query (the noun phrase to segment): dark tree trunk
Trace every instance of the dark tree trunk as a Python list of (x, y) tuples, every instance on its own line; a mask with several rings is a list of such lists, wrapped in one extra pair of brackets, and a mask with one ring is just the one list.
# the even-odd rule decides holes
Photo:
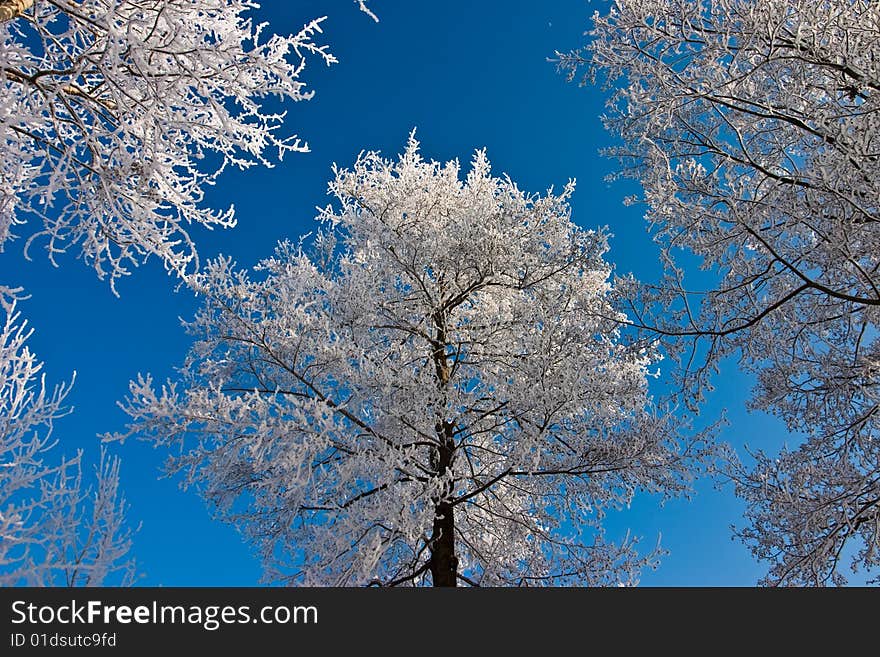
[[(458, 560), (455, 553), (455, 539), (454, 508), (448, 501), (448, 496), (452, 490), (444, 491), (444, 496), (435, 502), (435, 513), (431, 541), (431, 572), (434, 586), (457, 586)], [(437, 433), (441, 446), (438, 451), (437, 472), (442, 477), (451, 465), (454, 451), (454, 426), (447, 422), (437, 422)]]
[[(430, 564), (433, 586), (457, 586), (458, 559), (455, 553), (455, 538), (454, 509), (448, 500), (452, 492), (451, 484), (435, 501), (435, 514), (430, 542), (431, 559)], [(445, 403), (445, 393), (451, 377), (450, 367), (447, 359), (446, 318), (442, 310), (434, 313), (435, 340), (432, 345), (432, 356), (434, 363), (438, 389), (442, 392)], [(436, 431), (439, 445), (436, 454), (436, 472), (439, 477), (443, 477), (452, 466), (455, 448), (455, 427), (438, 412)]]
[(434, 587), (451, 586), (457, 586), (457, 558), (455, 554), (454, 529), (454, 515), (453, 508), (446, 503), (441, 503), (436, 506), (433, 527), (431, 558), (431, 573)]

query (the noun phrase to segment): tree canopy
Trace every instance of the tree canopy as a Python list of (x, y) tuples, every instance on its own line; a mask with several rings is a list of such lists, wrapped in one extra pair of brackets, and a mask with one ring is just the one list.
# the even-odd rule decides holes
[[(843, 583), (838, 561), (850, 545), (854, 565), (870, 572), (880, 564), (880, 365), (880, 278), (880, 4), (864, 0), (806, 1), (802, 0), (618, 0), (604, 16), (597, 12), (586, 48), (560, 56), (560, 63), (573, 77), (584, 71), (584, 82), (604, 78), (612, 89), (605, 123), (623, 141), (609, 153), (621, 159), (621, 174), (637, 179), (668, 270), (660, 286), (631, 286), (629, 311), (637, 324), (665, 338), (672, 352), (681, 355), (682, 382), (695, 408), (720, 360), (730, 355), (758, 379), (750, 405), (777, 415), (805, 442), (774, 457), (757, 449), (751, 466), (734, 463), (728, 471), (745, 502), (751, 525), (737, 531), (757, 556), (771, 564), (766, 583), (789, 584)], [(691, 289), (681, 250), (694, 254), (707, 274)]]
[(372, 152), (360, 155), (353, 169), (337, 169), (329, 188), (337, 203), (320, 212), (321, 227), (308, 247), (286, 243), (251, 272), (238, 270), (228, 258), (211, 262), (192, 284), (205, 303), (189, 328), (196, 341), (179, 379), (157, 389), (148, 376), (134, 382), (125, 408), (132, 418), (131, 433), (183, 451), (171, 464), (260, 548), (271, 579), (308, 584), (560, 585), (633, 583), (657, 553), (638, 554), (634, 539), (607, 540), (600, 525), (606, 510), (625, 506), (638, 488), (670, 496), (685, 491), (701, 455), (699, 441), (680, 439), (676, 416), (659, 412), (650, 401), (647, 379), (657, 354), (618, 338), (622, 316), (612, 308), (605, 234), (574, 225), (567, 202), (574, 185), (542, 196), (524, 193), (507, 177), (493, 177), (484, 151), (478, 151), (463, 181), (459, 163), (424, 161), (413, 137), (397, 161)]

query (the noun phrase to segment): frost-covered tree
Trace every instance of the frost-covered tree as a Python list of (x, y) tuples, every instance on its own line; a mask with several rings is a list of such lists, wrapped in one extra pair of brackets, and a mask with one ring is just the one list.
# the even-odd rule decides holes
[(656, 354), (618, 340), (621, 316), (611, 308), (605, 234), (573, 225), (567, 201), (574, 186), (543, 196), (525, 194), (508, 178), (493, 177), (484, 152), (478, 151), (464, 181), (457, 161), (442, 164), (422, 160), (414, 137), (397, 161), (363, 153), (352, 170), (337, 170), (328, 189), (338, 202), (319, 213), (322, 227), (309, 248), (285, 243), (250, 273), (221, 257), (191, 281), (205, 303), (188, 328), (197, 340), (178, 380), (157, 389), (147, 376), (134, 383), (124, 407), (133, 419), (129, 433), (175, 448), (170, 470), (181, 474), (259, 547), (270, 579), (295, 583), (338, 585), (519, 585), (632, 583), (657, 553), (638, 555), (630, 538), (616, 544), (605, 539), (600, 523), (606, 510), (627, 505), (638, 488), (668, 496), (685, 491), (699, 455), (698, 445), (679, 438), (673, 415), (655, 412), (647, 391), (647, 376)]
[(54, 585), (65, 586), (131, 582), (133, 575), (133, 563), (128, 557), (131, 533), (125, 523), (126, 503), (119, 491), (119, 461), (102, 453), (93, 486), (84, 479), (79, 455), (48, 462), (57, 441), (52, 437), (54, 421), (66, 413), (64, 399), (69, 389), (65, 384), (49, 390), (41, 373), (42, 365), (26, 345), (30, 332), (16, 308), (15, 291), (0, 288), (0, 299), (5, 317), (0, 333), (0, 586), (24, 584), (34, 586)]
[[(755, 467), (733, 466), (731, 472), (748, 507), (750, 526), (738, 532), (757, 556), (770, 562), (767, 584), (842, 584), (841, 555), (853, 555), (852, 566), (875, 572), (880, 563), (880, 251), (880, 3), (860, 0), (617, 0), (607, 14), (595, 16), (588, 46), (559, 60), (574, 77), (584, 64), (587, 82), (602, 74), (614, 89), (605, 123), (623, 142), (611, 152), (622, 160), (623, 173), (641, 182), (649, 220), (662, 247), (669, 274), (663, 286), (645, 290), (632, 309), (637, 322), (673, 338), (685, 359), (684, 381), (698, 402), (711, 371), (722, 357), (732, 355), (758, 378), (751, 406), (777, 414), (791, 430), (806, 435), (803, 445), (774, 457), (757, 451)], [(678, 249), (685, 249), (699, 257), (709, 291), (697, 293), (685, 288)]]
[(259, 5), (250, 0), (0, 0), (0, 247), (16, 231), (27, 230), (26, 252), (35, 239), (44, 244), (50, 258), (75, 246), (89, 265), (113, 283), (146, 256), (157, 255), (171, 271), (188, 272), (197, 255), (186, 229), (189, 225), (231, 226), (234, 222), (233, 208), (218, 211), (203, 204), (206, 189), (226, 167), (268, 166), (288, 152), (308, 150), (306, 144), (282, 128), (285, 115), (264, 105), (271, 98), (296, 101), (312, 97), (301, 78), (308, 54), (330, 64), (336, 61), (325, 46), (314, 41), (323, 19), (312, 20), (293, 36), (273, 35), (247, 15)]

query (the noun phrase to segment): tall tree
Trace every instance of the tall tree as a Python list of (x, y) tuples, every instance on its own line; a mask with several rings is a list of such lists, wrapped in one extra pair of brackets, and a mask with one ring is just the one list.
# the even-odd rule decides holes
[(455, 584), (516, 585), (632, 583), (657, 554), (637, 555), (632, 538), (617, 544), (605, 540), (600, 523), (607, 509), (625, 506), (638, 488), (669, 495), (684, 492), (699, 455), (699, 445), (679, 440), (673, 415), (655, 412), (647, 391), (647, 374), (656, 354), (617, 340), (622, 316), (611, 308), (605, 234), (573, 225), (567, 203), (572, 183), (561, 194), (527, 195), (508, 178), (493, 177), (485, 153), (479, 150), (463, 182), (458, 161), (441, 164), (422, 160), (413, 137), (399, 160), (387, 160), (372, 152), (360, 156), (352, 170), (337, 170), (329, 188), (338, 203), (321, 211), (322, 228), (309, 250), (285, 242), (252, 273), (237, 270), (227, 258), (214, 261), (192, 282), (205, 304), (188, 328), (197, 340), (178, 381), (156, 390), (148, 376), (133, 383), (125, 408), (132, 418), (130, 433), (182, 451), (171, 465), (260, 547), (270, 578), (290, 582), (340, 585)]
[[(739, 531), (756, 556), (769, 562), (768, 584), (844, 583), (839, 561), (847, 551), (853, 554), (852, 565), (876, 573), (880, 555), (880, 333), (880, 4), (866, 0), (617, 0), (606, 15), (596, 14), (588, 46), (559, 59), (573, 77), (584, 67), (586, 83), (603, 76), (614, 89), (605, 123), (623, 142), (610, 153), (621, 158), (623, 174), (642, 182), (649, 220), (663, 249), (668, 275), (662, 286), (642, 289), (630, 312), (643, 325), (671, 338), (684, 357), (683, 381), (697, 402), (718, 360), (731, 354), (758, 379), (750, 405), (782, 417), (790, 430), (805, 435), (803, 444), (774, 458), (758, 450), (753, 467), (735, 464), (729, 470), (748, 506), (749, 526)], [(685, 289), (679, 248), (695, 253), (710, 282), (704, 294)]]
[(0, 300), (6, 319), (0, 330), (0, 585), (65, 586), (132, 582), (133, 562), (128, 556), (132, 535), (125, 522), (126, 503), (119, 491), (119, 461), (102, 453), (93, 486), (86, 485), (81, 466), (81, 454), (52, 463), (46, 459), (58, 441), (52, 436), (54, 421), (65, 414), (64, 399), (69, 389), (66, 384), (49, 390), (41, 373), (42, 365), (25, 344), (31, 333), (17, 311), (16, 291), (0, 289)]
[(286, 153), (307, 150), (306, 143), (281, 131), (285, 115), (262, 105), (271, 97), (292, 102), (312, 97), (301, 78), (309, 53), (330, 64), (336, 61), (325, 45), (314, 42), (324, 18), (311, 21), (292, 37), (270, 34), (247, 15), (259, 5), (250, 0), (0, 0), (0, 226), (0, 246), (26, 222), (29, 236), (24, 250), (40, 239), (51, 258), (74, 246), (101, 277), (108, 276), (112, 284), (146, 256), (157, 255), (171, 271), (188, 272), (197, 254), (187, 232), (187, 225), (233, 226), (233, 208), (218, 211), (204, 206), (205, 191), (225, 168), (270, 165)]

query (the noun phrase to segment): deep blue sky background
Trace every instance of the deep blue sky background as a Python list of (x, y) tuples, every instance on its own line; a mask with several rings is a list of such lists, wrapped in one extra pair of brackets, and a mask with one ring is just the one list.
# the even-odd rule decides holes
[[(567, 83), (547, 59), (555, 51), (580, 46), (592, 12), (607, 3), (578, 0), (504, 0), (424, 2), (371, 0), (382, 22), (375, 24), (348, 0), (313, 0), (269, 3), (257, 13), (278, 32), (294, 32), (310, 18), (328, 14), (324, 36), (341, 63), (327, 69), (315, 58), (303, 76), (317, 93), (314, 100), (289, 106), (288, 129), (309, 141), (312, 153), (290, 156), (275, 168), (228, 173), (208, 198), (214, 206), (236, 205), (240, 225), (231, 231), (193, 231), (203, 259), (225, 252), (247, 267), (270, 254), (278, 239), (295, 238), (312, 229), (315, 206), (327, 204), (326, 188), (332, 162), (350, 166), (361, 149), (379, 149), (391, 157), (403, 149), (408, 133), (415, 126), (425, 158), (468, 161), (474, 149), (486, 146), (496, 173), (506, 172), (525, 190), (539, 192), (577, 178), (572, 217), (584, 227), (607, 225), (614, 234), (608, 258), (622, 271), (650, 280), (658, 271), (658, 250), (648, 237), (639, 207), (624, 208), (622, 200), (634, 188), (602, 180), (615, 166), (596, 152), (611, 140), (600, 124), (604, 92)], [(69, 453), (83, 447), (91, 460), (98, 454), (98, 433), (123, 430), (126, 418), (115, 405), (138, 372), (151, 372), (160, 380), (172, 374), (189, 346), (178, 319), (191, 317), (195, 305), (188, 292), (175, 292), (175, 281), (154, 261), (118, 284), (120, 299), (73, 255), (60, 258), (61, 268), (53, 268), (36, 247), (29, 262), (21, 258), (21, 239), (0, 256), (0, 282), (26, 288), (32, 298), (19, 306), (35, 329), (30, 345), (44, 361), (48, 381), (59, 382), (78, 372), (70, 401), (76, 411), (56, 424), (59, 449)], [(122, 481), (131, 506), (130, 519), (142, 524), (133, 549), (147, 585), (257, 585), (262, 569), (234, 529), (213, 520), (199, 496), (178, 489), (178, 481), (160, 477), (163, 452), (133, 440), (110, 447), (123, 457)], [(609, 535), (619, 537), (629, 528), (650, 546), (662, 531), (662, 545), (671, 551), (657, 571), (644, 573), (644, 585), (752, 585), (762, 572), (743, 545), (731, 540), (729, 526), (740, 521), (742, 508), (729, 489), (717, 491), (706, 481), (692, 501), (676, 500), (661, 508), (650, 498), (639, 498), (632, 508), (609, 518)], [(744, 442), (774, 450), (787, 438), (779, 421), (744, 411), (751, 381), (731, 366), (725, 369), (703, 415), (713, 418), (726, 406), (731, 424), (722, 436), (739, 448)]]

